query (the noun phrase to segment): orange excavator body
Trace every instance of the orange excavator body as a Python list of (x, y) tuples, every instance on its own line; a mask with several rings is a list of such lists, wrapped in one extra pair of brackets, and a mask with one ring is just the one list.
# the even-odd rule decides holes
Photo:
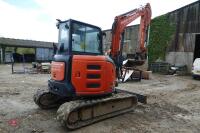
[[(61, 21), (57, 24), (60, 31), (59, 38), (60, 36), (58, 51), (54, 58), (52, 65), (51, 74), (52, 79), (49, 82), (50, 90), (54, 93), (65, 96), (69, 95), (78, 96), (88, 96), (108, 94), (113, 92), (118, 74), (118, 70), (122, 64), (119, 57), (122, 52), (123, 46), (123, 39), (122, 34), (126, 26), (140, 16), (141, 18), (139, 35), (140, 47), (140, 52), (142, 53), (146, 52), (145, 43), (145, 39), (147, 38), (147, 34), (148, 26), (150, 22), (151, 14), (151, 8), (149, 4), (148, 4), (143, 7), (135, 9), (126, 13), (115, 17), (112, 29), (112, 34), (111, 51), (109, 57), (103, 55), (102, 41), (103, 35), (100, 28), (92, 25), (73, 20), (65, 21)], [(58, 85), (60, 81), (62, 81), (62, 85)], [(61, 39), (67, 36), (66, 40)], [(65, 41), (68, 41), (66, 45)], [(95, 67), (93, 68), (89, 66)], [(64, 88), (68, 87), (68, 89)], [(61, 50), (66, 49), (63, 51)], [(64, 48), (67, 47), (67, 49)]]
[(146, 30), (150, 20), (145, 18), (150, 15), (150, 5), (148, 4), (143, 8), (137, 9), (116, 17), (113, 25), (112, 34), (111, 54), (108, 56), (103, 55), (102, 39), (104, 35), (99, 27), (71, 19), (66, 21), (62, 21), (58, 20), (59, 38), (57, 52), (54, 56), (51, 68), (51, 79), (48, 80), (48, 91), (42, 90), (39, 89), (34, 96), (35, 103), (40, 107), (44, 109), (54, 108), (60, 106), (57, 112), (57, 119), (69, 129), (76, 129), (104, 119), (116, 116), (131, 111), (136, 106), (138, 101), (146, 104), (146, 97), (139, 94), (129, 92), (115, 88), (116, 80), (119, 76), (118, 71), (122, 63), (121, 62), (120, 58), (123, 46), (123, 31), (127, 24), (128, 24), (141, 15), (141, 28), (140, 32), (141, 37), (140, 50), (144, 51), (144, 42), (145, 30)]
[[(115, 71), (115, 67), (112, 62), (107, 61), (106, 57), (104, 56), (99, 56), (83, 55), (85, 56), (79, 55), (74, 55), (73, 57), (71, 71), (71, 82), (75, 90), (77, 96), (100, 95), (111, 93), (113, 92), (113, 88), (115, 87), (115, 78), (116, 80)], [(68, 78), (64, 76), (65, 71), (65, 64), (62, 62), (52, 62), (51, 75), (52, 79), (56, 81), (61, 81), (65, 79), (63, 77)]]

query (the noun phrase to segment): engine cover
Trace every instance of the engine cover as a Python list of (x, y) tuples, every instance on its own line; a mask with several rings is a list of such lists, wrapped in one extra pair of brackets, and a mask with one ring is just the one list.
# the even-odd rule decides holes
[(108, 93), (112, 93), (115, 86), (115, 65), (111, 62), (109, 60), (108, 61), (106, 56), (100, 56), (78, 55), (74, 55), (72, 61), (72, 85), (74, 86), (76, 93), (76, 95), (95, 95), (95, 94), (99, 95)]

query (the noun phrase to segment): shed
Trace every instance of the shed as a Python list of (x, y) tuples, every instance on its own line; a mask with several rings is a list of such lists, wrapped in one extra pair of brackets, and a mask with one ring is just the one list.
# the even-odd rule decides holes
[(174, 33), (173, 38), (170, 42), (167, 49), (166, 60), (168, 62), (171, 64), (178, 65), (187, 65), (189, 71), (191, 70), (192, 64), (195, 58), (200, 58), (200, 0), (199, 0), (195, 2), (178, 9), (167, 14), (170, 21), (170, 23), (174, 24), (176, 28)]
[[(5, 63), (5, 62), (10, 59), (5, 58), (8, 57), (8, 53), (12, 52), (16, 54), (17, 48), (34, 48), (35, 52), (34, 53), (35, 61), (48, 61), (52, 60), (53, 56), (53, 44), (57, 44), (53, 42), (48, 42), (40, 41), (30, 40), (18, 39), (8, 38), (0, 37), (0, 63)], [(12, 51), (6, 51), (6, 47), (7, 48), (10, 47), (14, 48), (14, 50)]]

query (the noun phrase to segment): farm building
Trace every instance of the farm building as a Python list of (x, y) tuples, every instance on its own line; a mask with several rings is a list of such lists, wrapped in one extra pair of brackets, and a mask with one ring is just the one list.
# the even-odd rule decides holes
[(195, 2), (178, 9), (167, 14), (170, 23), (174, 24), (175, 26), (175, 31), (171, 41), (170, 42), (167, 48), (166, 58), (166, 62), (176, 65), (187, 65), (189, 71), (191, 70), (192, 64), (194, 59), (199, 57), (200, 59), (200, 0), (199, 0)]
[[(137, 46), (138, 48), (138, 39), (139, 25), (135, 25), (131, 26), (128, 26), (125, 30), (124, 46), (123, 51), (123, 55), (126, 56), (128, 54), (134, 54), (136, 51)], [(104, 52), (105, 52), (110, 49), (111, 41), (112, 39), (111, 30), (107, 30), (103, 31), (106, 33), (106, 36), (103, 41)]]
[[(25, 62), (40, 61), (48, 61), (52, 60), (53, 56), (53, 44), (56, 44), (52, 42), (47, 42), (28, 40), (17, 39), (5, 38), (1, 37), (0, 40), (0, 63), (6, 63), (11, 62), (11, 55), (14, 55), (15, 59), (15, 61), (20, 62), (24, 61), (25, 59)], [(22, 58), (23, 55), (23, 60)]]

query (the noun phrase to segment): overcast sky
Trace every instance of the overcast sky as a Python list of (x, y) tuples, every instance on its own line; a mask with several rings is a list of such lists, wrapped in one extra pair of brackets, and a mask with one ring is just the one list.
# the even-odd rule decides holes
[(174, 10), (181, 7), (194, 2), (198, 0), (0, 0), (0, 37), (4, 37), (22, 39), (27, 39), (45, 41), (53, 41), (57, 42), (57, 37), (58, 32), (56, 26), (56, 19), (66, 20), (70, 18), (96, 25), (103, 29), (110, 29), (112, 25), (115, 16), (126, 12), (144, 5), (148, 2), (151, 4), (152, 10), (152, 18), (166, 13)]

